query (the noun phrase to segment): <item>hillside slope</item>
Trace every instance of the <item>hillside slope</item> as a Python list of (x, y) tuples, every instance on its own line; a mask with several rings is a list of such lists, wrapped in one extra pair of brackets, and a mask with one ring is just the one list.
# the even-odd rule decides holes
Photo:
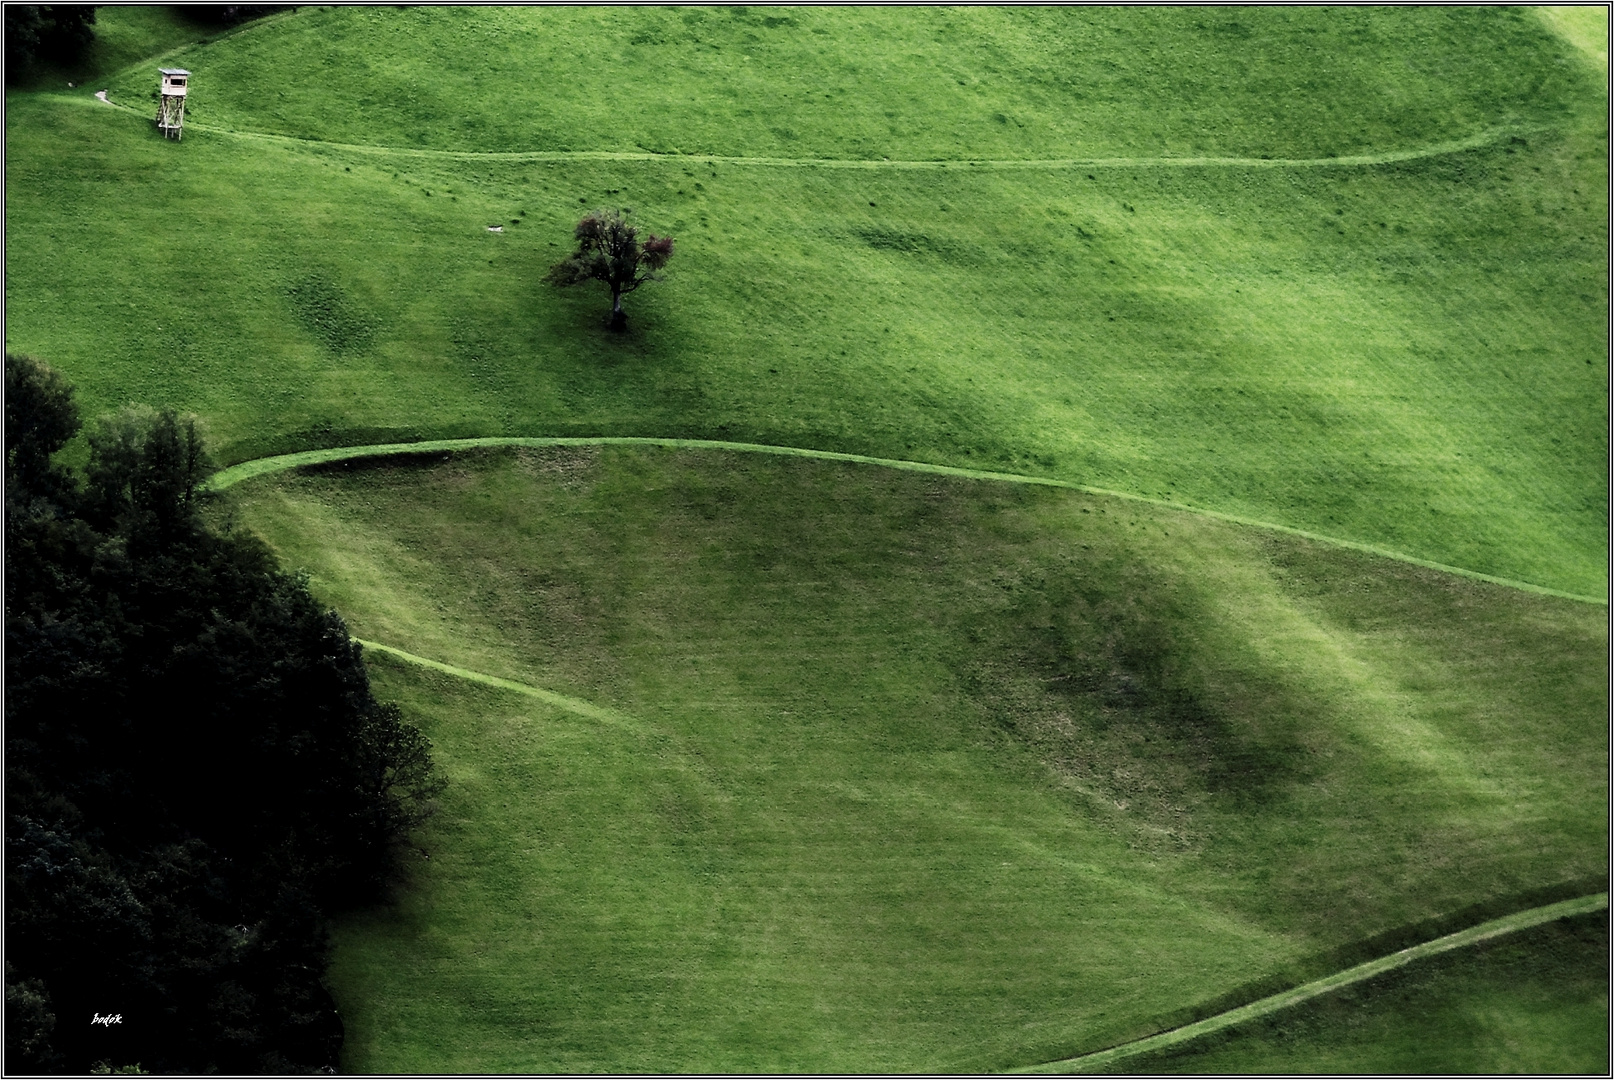
[[(969, 12), (997, 29), (938, 39), (945, 13), (813, 11), (799, 25), (756, 26), (752, 15), (707, 14), (725, 21), (722, 54), (759, 35), (770, 47), (739, 74), (677, 75), (728, 103), (709, 115), (729, 141), (713, 150), (809, 156), (850, 152), (832, 140), (791, 148), (757, 125), (770, 78), (782, 95), (863, 54), (892, 68), (838, 117), (853, 139), (859, 117), (888, 111), (914, 132), (912, 145), (886, 147), (868, 169), (795, 168), (684, 157), (461, 157), (407, 150), (424, 145), (587, 151), (634, 147), (613, 128), (576, 111), (577, 134), (542, 138), (510, 87), (586, 87), (613, 71), (622, 117), (655, 124), (681, 151), (677, 116), (657, 116), (650, 102), (696, 100), (636, 74), (651, 45), (621, 45), (613, 35), (664, 34), (700, 12), (451, 9), (305, 9), (176, 55), (196, 70), (194, 128), (183, 144), (163, 144), (144, 119), (148, 64), (113, 86), (134, 114), (81, 97), (16, 93), (8, 98), (8, 346), (40, 354), (75, 378), (91, 410), (143, 399), (197, 410), (227, 462), (284, 450), (446, 435), (557, 434), (729, 437), (1057, 476), (1304, 528), (1494, 574), (1596, 596), (1607, 591), (1607, 121), (1600, 76), (1580, 53), (1516, 9)], [(680, 244), (667, 281), (634, 295), (628, 335), (599, 330), (600, 297), (547, 291), (537, 283), (584, 207), (625, 204)], [(1035, 84), (1008, 75), (1056, 65), (1063, 86), (994, 142), (974, 127), (976, 105), (1007, 117)], [(1170, 88), (1142, 75), (1172, 57), (1224, 120), (1192, 126), (1173, 111)], [(450, 128), (422, 129), (395, 102), (389, 79), (448, 88)], [(517, 80), (497, 65), (533, 33), (564, 54)], [(971, 158), (1125, 154), (1082, 166), (970, 167)], [(1375, 151), (1384, 164), (1275, 167), (1261, 157)], [(926, 84), (941, 49), (983, 86), (949, 96)], [(402, 143), (369, 150), (217, 132), (208, 123), (370, 143)], [(1184, 153), (1255, 155), (1250, 165), (1163, 165)], [(1297, 79), (1299, 61), (1321, 40), (1332, 44), (1314, 85)], [(882, 154), (951, 157), (920, 169), (886, 166)], [(1093, 66), (1057, 67), (1069, 49), (1089, 49)]]
[(1425, 919), (1606, 875), (1606, 619), (1603, 610), (1102, 497), (850, 465), (706, 452), (562, 448), (331, 466), (238, 486), (239, 514), (343, 612), (360, 638), (583, 701), (582, 713), (369, 654), (377, 683), (429, 731), (452, 780), (442, 817), (401, 905), (345, 930), (337, 971), (354, 1069), (384, 1071), (978, 1071), (1064, 1057), (1136, 1036), (1248, 983), (1331, 972), (1336, 951)]

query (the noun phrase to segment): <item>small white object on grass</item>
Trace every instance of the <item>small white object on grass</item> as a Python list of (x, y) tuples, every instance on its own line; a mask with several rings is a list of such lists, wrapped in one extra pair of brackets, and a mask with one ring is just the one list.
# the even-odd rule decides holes
[(487, 227), (487, 231), (497, 233), (503, 233), (503, 225), (493, 225)]

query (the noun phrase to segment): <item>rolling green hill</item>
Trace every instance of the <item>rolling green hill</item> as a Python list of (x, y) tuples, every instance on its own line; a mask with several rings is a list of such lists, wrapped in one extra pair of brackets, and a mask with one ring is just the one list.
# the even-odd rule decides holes
[[(1044, 101), (1051, 119), (1082, 93), (1137, 121), (1135, 141), (1076, 137), (1050, 120), (1029, 125), (1014, 145), (977, 140), (940, 110), (928, 144), (890, 147), (895, 156), (930, 156), (941, 139), (953, 160), (920, 168), (808, 168), (663, 155), (644, 160), (544, 159), (541, 153), (633, 149), (590, 121), (593, 142), (527, 128), (479, 144), (540, 157), (450, 156), (219, 134), (205, 123), (332, 138), (413, 145), (408, 119), (343, 94), (383, 93), (385, 80), (349, 62), (312, 63), (308, 33), (421, 85), (465, 66), (477, 40), (518, 40), (507, 19), (537, 21), (572, 68), (540, 49), (523, 77), (485, 78), (444, 113), (469, 123), (535, 115), (510, 103), (507, 86), (590, 86), (594, 20), (658, 27), (677, 16), (659, 12), (334, 9), (296, 13), (170, 57), (196, 70), (193, 131), (177, 146), (155, 138), (147, 120), (81, 96), (15, 95), (8, 99), (8, 343), (62, 365), (92, 408), (155, 399), (200, 412), (226, 461), (320, 445), (466, 435), (616, 434), (733, 438), (1040, 473), (1273, 521), (1577, 593), (1606, 592), (1606, 122), (1595, 71), (1522, 9), (1263, 13), (1259, 56), (1291, 73), (1320, 39), (1333, 42), (1334, 80), (1277, 96), (1295, 116), (1276, 122), (1270, 91), (1229, 91), (1223, 137), (1186, 144), (1171, 131), (1175, 90), (1140, 75), (1086, 76)], [(1110, 51), (1170, 49), (1206, 93), (1237, 84), (1255, 46), (1195, 23), (1233, 16), (1170, 10), (1125, 17), (1077, 9), (1051, 13), (969, 12), (999, 28), (960, 36), (958, 65), (1005, 53), (985, 94), (999, 113), (1032, 86), (1007, 74), (1051, 61), (1052, 40), (1102, 38)], [(632, 334), (616, 340), (597, 327), (599, 297), (550, 293), (537, 283), (583, 207), (623, 203), (681, 245), (667, 281), (632, 298)], [(928, 53), (891, 48), (864, 21), (904, 16), (821, 10), (768, 34), (816, 55), (838, 40), (931, 79)], [(1169, 165), (1184, 154), (1397, 153), (1468, 136), (1471, 149), (1372, 165)], [(684, 75), (730, 103), (712, 118), (734, 140), (713, 150), (777, 155), (782, 146), (740, 114), (761, 101), (743, 86)], [(1357, 82), (1431, 120), (1405, 132), (1347, 118)], [(696, 100), (640, 78), (623, 52), (622, 112), (647, 117), (642, 102)], [(1124, 158), (1026, 169), (967, 165), (971, 157), (1064, 158)], [(314, 94), (347, 119), (339, 131), (297, 104), (288, 128), (274, 110)], [(150, 73), (133, 70), (112, 91), (143, 115)], [(865, 83), (895, 106), (921, 93), (895, 76)], [(781, 87), (817, 70), (775, 57)], [(936, 14), (905, 16), (933, 50)], [(760, 31), (726, 14), (729, 43)], [(418, 21), (448, 20), (456, 33), (422, 35)], [(827, 140), (793, 154), (841, 153)]]
[[(1462, 10), (1427, 9), (1305, 11), (935, 8), (916, 11), (746, 8), (637, 10), (514, 8), (323, 9), (265, 21), (220, 44), (171, 54), (199, 76), (196, 119), (222, 127), (352, 143), (487, 152), (551, 150), (870, 159), (1014, 158), (1220, 155), (1285, 158), (1335, 157), (1462, 138), (1493, 125), (1563, 122), (1585, 87), (1578, 65), (1561, 63), (1570, 50), (1526, 9)], [(145, 72), (130, 72), (113, 81), (113, 97), (142, 100), (153, 91)]]
[(1606, 872), (1606, 612), (1589, 604), (1529, 594), (1170, 511), (1071, 492), (757, 455), (622, 448), (562, 448), (344, 465), (254, 480), (239, 488), (239, 514), (344, 613), (357, 637), (585, 702), (583, 713), (371, 655), (379, 686), (428, 728), (452, 785), (403, 906), (348, 928), (336, 972), (357, 1071), (983, 1070), (1062, 1057), (1150, 1032), (1179, 1012), (1280, 972), (1328, 972), (1333, 953), (1409, 923)]
[[(222, 465), (317, 448), (488, 436), (643, 436), (796, 447), (1039, 477), (1156, 500), (728, 450), (560, 446), (340, 462), (238, 483), (217, 512), (261, 533), (366, 640), (377, 690), (430, 732), (451, 784), (396, 904), (340, 926), (333, 973), (353, 1071), (982, 1071), (1058, 1060), (1153, 1032), (1399, 946), (1455, 913), (1505, 913), (1550, 891), (1607, 888), (1608, 220), (1606, 59), (1585, 16), (1514, 8), (968, 9), (299, 8), (208, 39), (167, 11), (107, 7), (91, 86), (7, 90), (7, 347), (58, 366), (90, 415), (133, 401), (196, 411)], [(1163, 1068), (1425, 1068), (1396, 1014), (1428, 1006), (1431, 1046), (1474, 1045), (1476, 1070), (1587, 1061), (1606, 1022), (1606, 940), (1558, 928), (1476, 955), (1154, 1062)], [(603, 295), (540, 284), (585, 209), (617, 206), (678, 243), (666, 280), (629, 297), (627, 334), (605, 331)], [(157, 63), (195, 71), (185, 140), (165, 143), (151, 125)], [(1214, 516), (1235, 516), (1572, 595), (1543, 596)]]
[(1555, 923), (1381, 979), (1178, 1053), (1128, 1061), (1124, 1071), (1159, 1073), (1387, 1073), (1558, 1074), (1606, 1071), (1608, 1059), (1608, 919), (1606, 911)]

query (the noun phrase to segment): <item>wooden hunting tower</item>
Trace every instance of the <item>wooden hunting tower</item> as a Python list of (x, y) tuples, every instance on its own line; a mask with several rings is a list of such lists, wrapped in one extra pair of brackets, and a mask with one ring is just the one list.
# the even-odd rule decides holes
[(157, 126), (166, 138), (182, 139), (182, 132), (189, 70), (161, 68), (160, 99)]

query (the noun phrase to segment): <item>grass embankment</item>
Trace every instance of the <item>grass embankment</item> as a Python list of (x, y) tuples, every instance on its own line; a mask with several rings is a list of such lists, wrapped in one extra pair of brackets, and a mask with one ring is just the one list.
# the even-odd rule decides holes
[(983, 1070), (1060, 1058), (1146, 1034), (1244, 985), (1324, 975), (1354, 942), (1467, 906), (1606, 873), (1606, 612), (1165, 510), (1075, 493), (787, 458), (610, 448), (509, 452), (423, 462), (375, 462), (253, 480), (237, 488), (242, 515), (348, 617), (355, 634), (448, 663), (555, 691), (611, 710), (595, 718), (372, 655), (377, 684), (429, 729), (452, 786), (400, 907), (345, 927), (333, 975), (349, 1029), (349, 1068), (360, 1071)]
[[(593, 434), (731, 438), (1050, 475), (1290, 525), (1577, 593), (1606, 591), (1607, 464), (1606, 125), (1600, 79), (1578, 52), (1521, 9), (1426, 9), (869, 12), (826, 9), (771, 16), (689, 11), (346, 9), (297, 13), (179, 57), (196, 72), (194, 120), (374, 143), (504, 149), (633, 149), (641, 121), (679, 144), (738, 154), (949, 156), (948, 168), (848, 170), (715, 165), (687, 156), (652, 162), (462, 160), (295, 145), (196, 131), (178, 146), (157, 140), (145, 120), (79, 97), (14, 95), (8, 101), (8, 347), (41, 354), (75, 379), (90, 412), (138, 398), (197, 410), (228, 461), (310, 447), (434, 437)], [(551, 293), (537, 284), (583, 206), (626, 204), (681, 245), (667, 281), (633, 296), (627, 337), (605, 334), (598, 295)], [(1517, 132), (1467, 152), (1375, 166), (971, 168), (962, 159), (1211, 153), (1279, 156), (1390, 150), (1497, 129)], [(526, 92), (593, 94), (594, 70), (614, 71), (616, 128), (587, 112), (518, 109)], [(803, 95), (798, 137), (774, 134), (785, 96)], [(855, 99), (832, 111), (804, 104), (812, 80)], [(455, 95), (451, 128), (421, 123), (441, 93)], [(113, 88), (141, 108), (150, 72), (135, 72)], [(458, 65), (501, 73), (460, 94)], [(966, 82), (933, 86), (939, 49)], [(630, 78), (638, 52), (678, 59)], [(891, 137), (867, 147), (872, 116)], [(554, 44), (523, 53), (530, 29)], [(1070, 48), (1093, 63), (1064, 66)]]
[[(1032, 1065), (1011, 1071), (1016, 1074), (1062, 1074), (1121, 1070), (1124, 1059), (1152, 1056), (1181, 1055), (1194, 1043), (1195, 1049), (1212, 1045), (1211, 1035), (1226, 1038), (1233, 1029), (1249, 1026), (1323, 996), (1372, 981), (1385, 974), (1453, 951), (1462, 950), (1545, 924), (1608, 911), (1609, 893), (1601, 890), (1531, 907), (1515, 908), (1510, 914), (1474, 925), (1474, 909), (1445, 917), (1468, 928), (1434, 938), (1405, 927), (1396, 934), (1414, 937), (1416, 943), (1289, 988), (1140, 1039), (1076, 1057)], [(1369, 951), (1376, 942), (1361, 942), (1352, 951)], [(431, 666), (433, 662), (415, 658), (415, 662)], [(1513, 898), (1509, 906), (1517, 905), (1519, 898)]]
[(1543, 594), (1606, 605), (1606, 597), (1586, 596), (1428, 561), (1378, 547), (1184, 505), (1167, 500), (1088, 486), (1056, 479), (830, 451), (719, 440), (597, 436), (545, 437), (498, 436), (460, 439), (444, 439), (325, 448), (252, 459), (214, 472), (204, 484), (209, 491), (221, 491), (255, 477), (320, 465), (354, 463), (377, 458), (402, 457), (505, 448), (544, 449), (562, 447), (636, 446), (666, 449), (728, 451), (872, 465), (934, 475), (1070, 489), (1194, 513), (1224, 521), (1282, 532), (1336, 546), (1403, 561), (1445, 572)]
[(1218, 1074), (1595, 1074), (1608, 1072), (1608, 915), (1605, 911), (1556, 922), (1410, 967), (1170, 1053), (1134, 1058), (1114, 1068), (1118, 1072)]

